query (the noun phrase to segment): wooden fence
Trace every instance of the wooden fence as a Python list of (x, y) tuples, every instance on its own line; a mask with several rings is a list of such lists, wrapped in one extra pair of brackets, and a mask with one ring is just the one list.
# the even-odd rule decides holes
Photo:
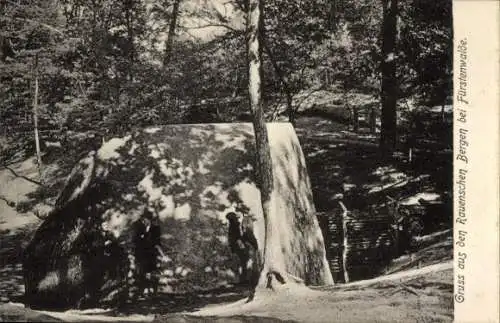
[(370, 278), (379, 275), (391, 261), (395, 254), (395, 241), (393, 228), (394, 217), (387, 213), (369, 214), (339, 209), (334, 212), (318, 212), (317, 216), (325, 238), (325, 248), (333, 277), (336, 282), (346, 282)]

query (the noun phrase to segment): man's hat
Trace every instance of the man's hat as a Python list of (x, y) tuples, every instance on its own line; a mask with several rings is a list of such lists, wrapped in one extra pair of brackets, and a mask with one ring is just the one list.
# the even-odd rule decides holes
[(233, 212), (230, 212), (226, 214), (226, 218), (229, 220), (233, 219), (237, 219), (238, 218), (237, 214)]

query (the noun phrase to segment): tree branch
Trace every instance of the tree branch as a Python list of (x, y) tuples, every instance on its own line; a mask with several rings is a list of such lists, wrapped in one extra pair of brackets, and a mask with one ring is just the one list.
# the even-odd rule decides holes
[(32, 19), (27, 18), (23, 18), (15, 17), (12, 19), (23, 21), (32, 22), (37, 24), (48, 29), (57, 33), (61, 35), (64, 35), (64, 32), (52, 26), (45, 23), (40, 22)]
[(294, 125), (294, 119), (295, 112), (292, 105), (292, 94), (287, 83), (283, 72), (280, 68), (271, 52), (271, 50), (268, 45), (264, 30), (262, 30), (262, 34), (261, 36), (263, 48), (265, 52), (269, 58), (277, 76), (280, 81), (282, 89), (285, 92), (287, 104), (287, 108), (289, 115), (289, 121)]
[(182, 28), (189, 30), (196, 29), (200, 29), (214, 27), (220, 27), (225, 28), (234, 32), (239, 32), (243, 33), (243, 31), (235, 28), (226, 24), (218, 23), (208, 23), (208, 24), (197, 26), (185, 26)]

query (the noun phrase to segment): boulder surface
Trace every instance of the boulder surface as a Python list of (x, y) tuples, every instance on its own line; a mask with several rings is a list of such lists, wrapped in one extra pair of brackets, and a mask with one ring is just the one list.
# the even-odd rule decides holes
[[(56, 206), (40, 226), (25, 251), (23, 260), (27, 306), (39, 308), (81, 308), (120, 303), (135, 296), (141, 271), (154, 265), (159, 292), (183, 292), (214, 288), (234, 283), (237, 279), (234, 257), (228, 244), (226, 213), (234, 212), (253, 223), (253, 230), (261, 251), (264, 241), (264, 227), (259, 188), (255, 181), (255, 144), (252, 124), (224, 124), (172, 125), (137, 130), (124, 137), (108, 140), (98, 151), (92, 151), (75, 166), (57, 200)], [(316, 217), (305, 160), (293, 127), (287, 123), (269, 123), (268, 127), (275, 186), (272, 214), (281, 224), (274, 239), (279, 243), (286, 271), (310, 284), (331, 284), (332, 280), (325, 255), (323, 239)], [(156, 259), (147, 266), (149, 254)], [(146, 247), (150, 240), (152, 248)]]

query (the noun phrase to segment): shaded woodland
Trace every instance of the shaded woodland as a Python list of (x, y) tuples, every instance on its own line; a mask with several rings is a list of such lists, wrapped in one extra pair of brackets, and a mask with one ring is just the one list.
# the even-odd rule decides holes
[[(117, 1), (108, 0), (90, 1), (6, 1), (1, 6), (0, 122), (2, 134), (27, 145), (27, 153), (34, 153), (34, 121), (36, 112), (42, 152), (48, 142), (62, 140), (73, 132), (95, 132), (108, 138), (122, 131), (153, 124), (227, 122), (249, 119), (247, 86), (248, 80), (245, 38), (245, 3), (240, 1), (147, 1), (139, 0)], [(273, 0), (264, 2), (262, 26), (259, 31), (262, 43), (263, 97), (267, 122), (280, 117), (294, 121), (296, 114), (305, 111), (318, 111), (349, 120), (356, 131), (362, 122), (368, 122), (374, 132), (382, 126), (382, 142), (396, 146), (396, 134), (401, 138), (411, 132), (410, 126), (402, 124), (417, 110), (448, 105), (451, 92), (451, 1), (436, 2), (423, 0), (375, 1), (324, 0), (302, 1)]]
[[(139, 0), (117, 1), (108, 0), (88, 1), (4, 1), (0, 6), (1, 55), (0, 70), (0, 154), (2, 167), (31, 156), (38, 155), (39, 174), (35, 181), (44, 184), (44, 192), (40, 198), (51, 205), (64, 180), (77, 161), (89, 151), (100, 146), (101, 142), (135, 128), (163, 124), (250, 121), (252, 117), (248, 96), (246, 1), (149, 1)], [(296, 121), (297, 116), (318, 116), (348, 125), (347, 130), (363, 135), (371, 132), (383, 155), (405, 154), (411, 161), (451, 149), (452, 33), (451, 1), (402, 0), (380, 1), (321, 0), (307, 1), (272, 0), (264, 2), (259, 36), (262, 64), (262, 107), (265, 121)], [(55, 163), (58, 169), (43, 166)]]
[[(20, 217), (31, 216), (43, 221), (56, 204), (56, 199), (75, 165), (92, 150), (96, 150), (106, 141), (149, 126), (179, 124), (253, 122), (256, 142), (256, 180), (259, 184), (266, 230), (277, 223), (269, 215), (268, 204), (273, 191), (269, 147), (265, 122), (290, 122), (295, 128), (305, 157), (318, 219), (325, 238), (332, 273), (336, 282), (348, 283), (347, 258), (353, 264), (351, 280), (366, 279), (423, 265), (434, 265), (451, 259), (452, 137), (452, 2), (423, 0), (227, 0), (0, 0), (0, 170), (2, 178), (14, 178), (31, 185), (22, 198), (9, 194), (7, 187), (0, 187), (0, 202)], [(2, 238), (1, 283), (9, 288), (9, 297), (19, 297), (19, 258), (34, 227), (31, 223), (18, 231), (6, 229)], [(159, 299), (136, 305), (143, 312), (153, 303), (160, 311), (198, 308), (190, 302), (209, 303), (202, 292), (172, 302)], [(384, 240), (377, 237), (352, 242), (341, 242), (340, 227), (351, 220), (342, 233), (360, 236), (377, 231), (362, 222), (372, 218), (383, 219)], [(273, 286), (294, 281), (286, 272), (278, 271), (265, 243), (260, 287), (268, 273), (274, 274)], [(242, 291), (224, 290), (229, 295), (225, 300), (237, 299)], [(37, 172), (26, 172), (23, 165), (32, 161)], [(371, 247), (357, 250), (353, 245), (367, 243)], [(372, 253), (376, 253), (377, 266), (373, 266)], [(380, 250), (389, 238), (388, 249)], [(332, 264), (344, 256), (339, 266)]]

